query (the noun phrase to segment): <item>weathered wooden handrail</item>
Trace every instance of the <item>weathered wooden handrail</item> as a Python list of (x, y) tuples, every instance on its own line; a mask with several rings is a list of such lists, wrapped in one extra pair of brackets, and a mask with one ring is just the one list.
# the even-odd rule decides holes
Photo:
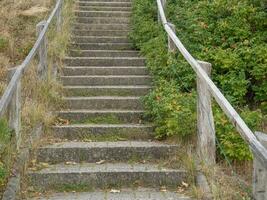
[[(254, 155), (254, 159), (260, 162), (261, 166), (267, 171), (267, 150), (261, 143), (249, 128), (236, 111), (233, 107), (213, 82), (206, 72), (202, 67), (202, 63), (193, 58), (193, 57), (187, 50), (176, 35), (174, 31), (172, 30), (173, 28), (167, 21), (164, 10), (161, 0), (157, 0), (158, 12), (159, 20), (163, 24), (164, 28), (168, 35), (168, 36), (176, 46), (180, 52), (190, 65), (197, 74), (198, 82), (201, 81), (202, 87), (204, 83), (205, 85), (204, 91), (207, 89), (230, 120), (241, 136), (249, 145)], [(205, 129), (208, 133), (204, 134), (214, 134), (214, 135), (206, 135), (211, 138), (211, 144), (214, 146), (215, 131), (212, 130), (207, 131), (207, 127), (214, 129), (213, 119), (205, 119), (198, 123), (199, 125), (202, 121), (201, 128)], [(207, 102), (200, 102), (202, 98), (198, 98), (198, 106), (203, 106), (202, 110), (206, 109), (206, 117), (211, 114), (209, 108), (207, 110), (202, 104)], [(204, 155), (207, 158), (215, 155), (215, 152), (211, 152), (210, 154), (202, 155), (202, 159), (205, 161)], [(201, 143), (205, 145), (210, 145), (210, 142)], [(267, 189), (265, 189), (263, 197), (267, 194)], [(209, 160), (215, 160), (215, 157), (214, 157)], [(206, 129), (202, 127), (206, 125)], [(209, 153), (207, 150), (203, 152)], [(199, 92), (198, 95), (202, 95)], [(267, 180), (265, 179), (266, 184)], [(198, 119), (202, 117), (198, 117)], [(200, 143), (203, 141), (199, 141)]]
[[(46, 47), (44, 45), (46, 34), (51, 23), (55, 16), (57, 17), (57, 30), (59, 30), (59, 26), (61, 26), (61, 9), (63, 2), (63, 0), (58, 0), (53, 10), (49, 16), (47, 20), (42, 22), (42, 28), (39, 29), (38, 37), (33, 47), (25, 59), (15, 70), (16, 71), (11, 74), (13, 74), (0, 100), (0, 117), (3, 117), (6, 112), (8, 107), (10, 107), (9, 110), (16, 110), (18, 116), (19, 114), (20, 111), (18, 111), (19, 108), (15, 108), (15, 109), (11, 106), (14, 104), (15, 106), (15, 103), (12, 104), (14, 98), (20, 99), (21, 98), (16, 96), (21, 92), (16, 90), (20, 89), (19, 85), (22, 76), (25, 71), (26, 71), (34, 57), (37, 53), (39, 50), (39, 64), (43, 67), (45, 67), (47, 61), (46, 60), (46, 56), (40, 56), (43, 55), (43, 51), (46, 51)], [(20, 118), (18, 121), (17, 118), (19, 117), (12, 116), (14, 117), (9, 117), (9, 124), (14, 124), (9, 128), (15, 129), (17, 142), (17, 147), (19, 146), (20, 136), (19, 131), (20, 127), (19, 129), (20, 123), (19, 125)], [(16, 121), (12, 121), (12, 119), (16, 119)], [(13, 113), (11, 116), (14, 115)]]

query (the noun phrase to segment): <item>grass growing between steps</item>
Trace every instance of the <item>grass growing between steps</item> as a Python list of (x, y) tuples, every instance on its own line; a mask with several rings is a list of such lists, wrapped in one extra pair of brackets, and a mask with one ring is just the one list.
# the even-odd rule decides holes
[(74, 124), (120, 124), (124, 123), (115, 115), (111, 114), (109, 115), (108, 115), (101, 117), (102, 116), (96, 117), (86, 118), (81, 120), (77, 120), (75, 121), (73, 120), (69, 123)]
[(73, 89), (69, 91), (66, 91), (66, 95), (69, 96), (78, 96), (82, 97), (95, 96), (104, 96), (108, 93), (109, 96), (139, 96), (137, 95), (133, 95), (133, 92), (129, 91), (130, 90), (118, 91), (113, 91), (109, 89), (103, 90), (102, 92), (98, 91), (84, 91), (77, 89)]

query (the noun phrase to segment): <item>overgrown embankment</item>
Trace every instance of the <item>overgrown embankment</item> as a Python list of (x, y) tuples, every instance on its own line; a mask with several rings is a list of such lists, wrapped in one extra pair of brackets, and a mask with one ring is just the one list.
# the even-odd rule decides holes
[[(266, 31), (264, 27), (264, 6), (259, 3), (250, 4), (248, 0), (240, 3), (234, 1), (230, 4), (225, 1), (193, 1), (177, 0), (168, 2), (166, 11), (169, 21), (175, 24), (178, 36), (195, 58), (213, 63), (213, 70), (212, 79), (236, 108), (252, 129), (262, 129), (261, 124), (266, 108), (266, 79), (267, 73), (265, 56), (267, 51), (267, 47), (264, 43)], [(134, 5), (133, 24), (134, 28), (131, 37), (135, 43), (136, 47), (140, 49), (147, 59), (147, 64), (154, 76), (155, 88), (145, 99), (146, 106), (150, 110), (149, 114), (158, 126), (156, 131), (159, 138), (173, 135), (190, 136), (196, 133), (196, 115), (195, 74), (179, 53), (169, 54), (167, 50), (167, 37), (162, 27), (158, 22), (156, 2), (147, 0), (143, 1), (136, 0)], [(247, 147), (216, 105), (214, 105), (214, 109), (217, 137), (231, 159), (244, 160), (251, 158)]]
[[(267, 52), (266, 37), (266, 5), (261, 1), (232, 1), (224, 0), (214, 1), (202, 0), (198, 1), (178, 0), (169, 0), (165, 10), (168, 20), (176, 26), (177, 35), (192, 55), (197, 59), (213, 63), (212, 79), (235, 107), (252, 130), (266, 130), (263, 123), (267, 113), (267, 65), (266, 56)], [(133, 8), (133, 30), (130, 36), (137, 47), (147, 59), (147, 64), (154, 77), (154, 89), (144, 100), (149, 115), (157, 126), (156, 133), (156, 138), (166, 138), (177, 135), (182, 138), (196, 138), (196, 75), (179, 53), (168, 53), (167, 46), (167, 36), (162, 27), (158, 22), (156, 0), (135, 0)], [(213, 108), (216, 130), (219, 161), (226, 156), (231, 161), (241, 163), (251, 160), (252, 156), (248, 147), (216, 104), (214, 102)]]
[[(61, 60), (64, 56), (69, 42), (70, 34), (69, 28), (72, 18), (72, 14), (73, 0), (65, 0), (64, 8), (62, 13), (63, 17), (62, 32), (56, 32), (55, 21), (50, 27), (47, 35), (48, 39), (48, 63), (49, 75), (46, 81), (38, 78), (37, 71), (38, 60), (34, 60), (30, 65), (22, 79), (22, 100), (21, 104), (22, 124), (22, 146), (25, 144), (31, 131), (36, 125), (42, 123), (47, 128), (54, 120), (54, 116), (51, 111), (58, 109), (62, 104), (61, 98), (62, 94), (62, 86), (50, 75), (54, 64), (60, 68)], [(4, 0), (0, 2), (0, 12), (1, 10), (0, 21), (2, 27), (0, 34), (0, 95), (3, 93), (8, 83), (7, 76), (8, 68), (17, 66), (23, 61), (31, 49), (36, 40), (36, 24), (41, 21), (47, 18), (55, 4), (55, 1), (47, 0), (43, 1), (35, 0), (24, 0), (17, 2), (12, 2)], [(16, 155), (16, 151), (13, 139), (12, 131), (8, 128), (7, 119), (1, 119), (0, 122), (0, 172), (0, 197), (10, 173), (10, 168)]]

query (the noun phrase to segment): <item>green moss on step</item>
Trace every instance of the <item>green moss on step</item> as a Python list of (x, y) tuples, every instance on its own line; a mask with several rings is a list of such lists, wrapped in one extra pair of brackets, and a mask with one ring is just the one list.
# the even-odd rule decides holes
[(54, 190), (58, 192), (74, 192), (72, 191), (79, 192), (91, 192), (95, 190), (93, 187), (88, 184), (81, 183), (79, 184), (68, 184), (56, 185), (53, 187), (53, 191)]
[(108, 141), (113, 142), (119, 141), (134, 140), (147, 140), (152, 138), (152, 136), (148, 134), (136, 133), (131, 134), (123, 133), (112, 133), (108, 134), (102, 134), (104, 135), (98, 134), (97, 135), (95, 134), (87, 135), (83, 137), (82, 136), (82, 141), (89, 142), (89, 141), (96, 142)]
[(72, 121), (73, 124), (119, 124), (123, 123), (117, 116), (113, 114), (108, 114), (110, 115), (96, 117), (92, 118), (93, 117), (82, 119), (83, 120)]

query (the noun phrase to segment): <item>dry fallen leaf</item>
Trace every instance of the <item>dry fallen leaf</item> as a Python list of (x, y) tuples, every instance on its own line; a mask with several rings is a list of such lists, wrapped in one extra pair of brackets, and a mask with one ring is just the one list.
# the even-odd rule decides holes
[(69, 165), (76, 165), (77, 163), (72, 161), (68, 161), (64, 164)]
[(49, 167), (49, 164), (48, 163), (40, 162), (39, 165), (40, 167), (45, 168)]
[(163, 185), (160, 189), (161, 192), (167, 192), (167, 188), (164, 186)]
[(120, 190), (115, 189), (111, 189), (110, 192), (111, 193), (120, 193)]
[(183, 180), (182, 182), (182, 187), (183, 185), (186, 189), (189, 185), (189, 184), (184, 182)]
[(106, 160), (101, 160), (95, 163), (99, 165), (100, 165), (106, 162), (104, 161)]

